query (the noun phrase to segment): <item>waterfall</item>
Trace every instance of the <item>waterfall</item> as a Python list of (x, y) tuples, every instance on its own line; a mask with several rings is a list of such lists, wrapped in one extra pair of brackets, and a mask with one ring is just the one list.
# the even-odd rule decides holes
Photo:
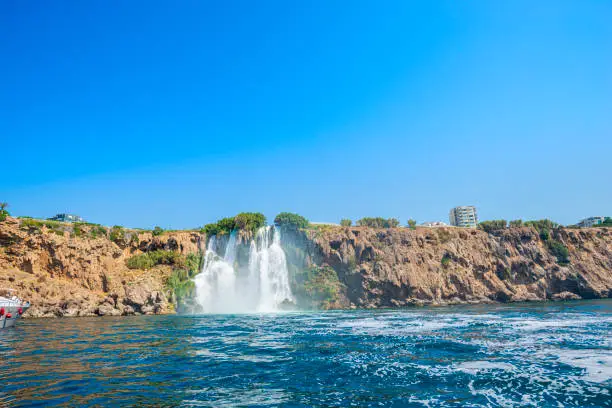
[(250, 243), (247, 265), (239, 265), (237, 258), (238, 251), (236, 230), (231, 233), (221, 257), (222, 248), (216, 236), (210, 237), (207, 248), (201, 273), (195, 277), (196, 295), (196, 301), (204, 313), (231, 313), (270, 312), (277, 311), (283, 302), (294, 302), (289, 283), (288, 270), (285, 254), (280, 244), (280, 230), (268, 225), (259, 229)]

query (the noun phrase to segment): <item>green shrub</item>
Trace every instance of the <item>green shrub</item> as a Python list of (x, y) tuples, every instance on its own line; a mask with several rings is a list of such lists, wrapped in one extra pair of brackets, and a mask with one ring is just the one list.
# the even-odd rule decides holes
[(121, 226), (114, 226), (110, 229), (109, 238), (110, 240), (118, 244), (126, 244), (127, 242), (125, 229)]
[(192, 277), (198, 274), (202, 267), (203, 259), (203, 253), (192, 253), (194, 252), (187, 254), (185, 261), (185, 267), (188, 272), (190, 277)]
[(557, 258), (557, 262), (561, 265), (566, 265), (570, 263), (569, 256), (569, 251), (567, 247), (560, 242), (556, 240), (551, 240), (548, 244), (549, 249), (551, 253)]
[(349, 227), (352, 226), (352, 220), (348, 219), (343, 219), (340, 221), (340, 225), (345, 227)]
[(612, 217), (606, 217), (602, 223), (596, 226), (601, 227), (612, 227)]
[(152, 232), (152, 235), (155, 236), (159, 236), (163, 234), (164, 232), (164, 231), (161, 227), (157, 226), (156, 225)]
[(152, 268), (155, 264), (152, 258), (146, 253), (142, 253), (144, 254), (135, 255), (131, 257), (126, 260), (126, 266), (130, 269), (139, 269), (144, 270)]
[(180, 268), (185, 267), (186, 261), (184, 257), (179, 252), (164, 250), (157, 250), (148, 252), (130, 257), (126, 261), (127, 267), (131, 269), (149, 269), (157, 265), (168, 265), (178, 267)]
[(176, 303), (182, 303), (184, 299), (191, 296), (195, 287), (195, 284), (189, 275), (188, 271), (181, 269), (174, 269), (172, 273), (168, 278), (166, 282), (166, 286), (173, 294), (176, 300)]
[(90, 234), (91, 238), (95, 239), (99, 237), (106, 237), (107, 235), (107, 231), (105, 227), (98, 225), (93, 225), (90, 230)]
[(275, 217), (274, 222), (276, 226), (288, 228), (293, 229), (306, 229), (309, 225), (309, 221), (304, 217), (300, 215), (293, 213), (285, 212), (281, 212)]
[(335, 270), (328, 266), (313, 266), (302, 271), (300, 278), (304, 294), (312, 300), (322, 303), (325, 306), (332, 302), (338, 301), (339, 299), (342, 285)]
[(449, 266), (451, 261), (450, 255), (446, 254), (442, 257), (441, 262), (442, 266), (445, 268)]
[(514, 220), (510, 221), (509, 225), (511, 228), (522, 227), (523, 225), (523, 221), (520, 219), (516, 220)]
[(417, 222), (413, 219), (409, 219), (407, 223), (410, 229), (415, 230), (416, 228), (416, 226)]
[(395, 218), (390, 218), (386, 219), (381, 217), (364, 217), (357, 221), (355, 225), (374, 228), (393, 228), (399, 226), (400, 224), (399, 220)]
[(505, 220), (492, 220), (488, 221), (484, 221), (478, 224), (478, 228), (488, 233), (493, 233), (491, 232), (502, 230), (507, 228), (507, 221)]
[(43, 227), (44, 223), (38, 220), (32, 219), (25, 219), (21, 220), (20, 225), (21, 229), (31, 232), (40, 232), (41, 228)]
[(5, 221), (8, 216), (10, 216), (10, 214), (7, 210), (3, 209), (1, 209), (0, 212), (0, 222), (1, 222)]
[(72, 230), (72, 236), (76, 237), (80, 237), (83, 235), (83, 231), (80, 224), (74, 224)]
[(550, 230), (558, 228), (560, 226), (559, 224), (548, 219), (541, 219), (543, 220), (528, 221), (524, 222), (525, 227), (526, 226), (531, 226), (539, 232), (543, 230)]

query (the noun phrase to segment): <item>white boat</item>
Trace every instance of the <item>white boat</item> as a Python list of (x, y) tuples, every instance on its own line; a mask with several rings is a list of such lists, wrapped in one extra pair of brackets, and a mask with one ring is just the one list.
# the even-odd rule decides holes
[(0, 328), (5, 328), (14, 326), (16, 322), (30, 306), (30, 302), (26, 302), (14, 295), (14, 289), (4, 289), (5, 296), (0, 296)]

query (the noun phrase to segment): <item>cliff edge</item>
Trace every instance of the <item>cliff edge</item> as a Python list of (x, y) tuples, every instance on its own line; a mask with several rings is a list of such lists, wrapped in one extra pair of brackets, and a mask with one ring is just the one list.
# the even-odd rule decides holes
[(604, 228), (571, 229), (559, 228), (545, 234), (538, 233), (533, 227), (508, 228), (490, 233), (475, 229), (449, 228), (418, 228), (414, 230), (406, 228), (376, 229), (355, 227), (329, 227), (307, 232), (303, 239), (311, 242), (304, 264), (329, 266), (337, 273), (339, 285), (336, 298), (329, 305), (333, 307), (386, 307), (419, 304), (441, 304), (471, 302), (507, 302), (556, 299), (607, 298), (612, 295), (612, 229)]
[(125, 260), (134, 255), (158, 249), (172, 250), (185, 254), (199, 251), (202, 238), (199, 233), (184, 231), (153, 236), (151, 232), (128, 233), (111, 241), (108, 236), (108, 231), (95, 235), (97, 226), (71, 226), (70, 233), (55, 226), (47, 227), (44, 222), (30, 222), (9, 217), (0, 224), (0, 288), (12, 288), (17, 290), (19, 296), (31, 302), (32, 306), (26, 313), (27, 317), (119, 315), (169, 313), (174, 311), (166, 281), (172, 272), (170, 266), (159, 265), (147, 270), (129, 269)]
[[(458, 228), (384, 228), (317, 226), (304, 230), (296, 229), (282, 232), (282, 245), (287, 257), (291, 287), (300, 308), (372, 308), (416, 305), (605, 298), (612, 296), (612, 228), (554, 229), (544, 234), (533, 227), (513, 227), (491, 232)], [(15, 288), (20, 296), (33, 302), (26, 316), (37, 317), (173, 313), (177, 302), (193, 294), (189, 281), (202, 265), (188, 268), (167, 262), (168, 253), (183, 260), (202, 254), (206, 238), (198, 231), (157, 232), (86, 225), (65, 225), (9, 217), (0, 224), (0, 288)], [(178, 285), (174, 275), (181, 268), (192, 272), (181, 274)], [(153, 262), (148, 254), (162, 254)]]

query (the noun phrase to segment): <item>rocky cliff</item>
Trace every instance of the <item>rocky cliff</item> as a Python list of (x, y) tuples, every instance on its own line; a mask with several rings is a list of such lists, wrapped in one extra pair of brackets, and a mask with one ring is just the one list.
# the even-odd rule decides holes
[[(306, 248), (306, 253), (302, 260), (305, 266), (329, 266), (338, 274), (337, 296), (328, 303), (331, 307), (387, 307), (420, 304), (442, 304), (467, 302), (520, 301), (558, 299), (605, 298), (612, 296), (612, 229), (602, 228), (578, 229), (555, 229), (548, 234), (539, 233), (532, 227), (509, 228), (490, 233), (474, 229), (446, 228), (420, 228), (413, 230), (406, 228), (381, 229), (330, 227), (307, 232), (299, 239), (287, 243), (288, 247)], [(560, 254), (559, 247), (567, 249), (567, 258)], [(289, 258), (297, 259), (289, 250)]]
[(0, 288), (12, 288), (17, 290), (19, 296), (30, 301), (32, 306), (25, 316), (34, 317), (110, 315), (166, 313), (173, 311), (170, 294), (165, 283), (172, 269), (164, 264), (147, 270), (128, 269), (125, 261), (133, 255), (158, 249), (172, 250), (185, 254), (199, 251), (202, 237), (196, 232), (165, 233), (160, 236), (154, 236), (149, 232), (143, 232), (124, 234), (130, 238), (120, 237), (110, 240), (108, 234), (95, 236), (92, 226), (81, 226), (76, 237), (74, 230), (64, 231), (54, 225), (50, 227), (9, 218), (0, 224)]
[[(288, 261), (292, 288), (300, 306), (330, 308), (363, 307), (367, 308), (471, 302), (501, 302), (558, 299), (603, 298), (612, 296), (612, 228), (555, 229), (544, 235), (531, 227), (510, 228), (489, 233), (478, 230), (451, 228), (398, 228), (382, 229), (325, 226), (303, 231), (285, 231), (281, 236)], [(197, 253), (203, 249), (206, 237), (195, 231), (166, 232), (158, 236), (142, 231), (119, 232), (94, 226), (60, 227), (10, 218), (0, 223), (0, 287), (17, 289), (20, 296), (31, 301), (33, 305), (26, 316), (73, 316), (169, 313), (174, 311), (175, 294), (168, 284), (172, 269), (170, 265), (159, 265), (145, 269), (129, 269), (125, 261), (136, 255), (158, 250), (172, 251), (185, 255)]]

